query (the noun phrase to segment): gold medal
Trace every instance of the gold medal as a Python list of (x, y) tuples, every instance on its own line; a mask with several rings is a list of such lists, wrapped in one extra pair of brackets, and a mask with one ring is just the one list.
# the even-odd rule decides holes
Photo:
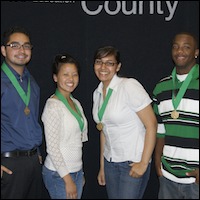
[(178, 112), (175, 110), (171, 112), (171, 116), (173, 119), (177, 119), (179, 116), (179, 112)]
[(100, 131), (104, 130), (103, 129), (103, 124), (102, 123), (98, 123), (96, 126), (96, 128)]
[(30, 110), (27, 105), (24, 110), (24, 112), (27, 116), (28, 114), (29, 116)]

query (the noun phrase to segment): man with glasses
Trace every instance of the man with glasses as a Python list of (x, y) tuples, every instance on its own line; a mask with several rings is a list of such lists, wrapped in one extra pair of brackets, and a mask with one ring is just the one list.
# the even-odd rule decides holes
[(32, 51), (32, 45), (30, 39), (30, 35), (22, 28), (18, 27), (14, 27), (5, 32), (4, 31), (1, 48), (1, 52), (4, 58), (4, 61), (1, 66), (1, 199), (37, 199), (41, 198), (42, 187), (41, 164), (41, 160), (39, 154), (39, 147), (42, 142), (42, 130), (38, 121), (39, 113), (39, 107), (40, 91), (39, 87), (27, 68), (26, 65), (30, 62)]

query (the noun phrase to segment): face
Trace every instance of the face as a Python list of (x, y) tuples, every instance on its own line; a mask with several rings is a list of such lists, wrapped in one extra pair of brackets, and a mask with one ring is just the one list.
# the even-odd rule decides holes
[(120, 70), (121, 64), (117, 64), (117, 62), (114, 56), (112, 55), (99, 59), (95, 59), (94, 70), (97, 77), (104, 85), (104, 86), (108, 86), (114, 75)]
[[(19, 49), (14, 48), (16, 47), (6, 46), (1, 46), (1, 50), (2, 54), (5, 58), (5, 61), (12, 67), (16, 69), (20, 67), (23, 67), (30, 61), (31, 57), (31, 49), (24, 48), (22, 45)], [(11, 35), (10, 34), (10, 39), (6, 45), (17, 43), (21, 45), (28, 44), (29, 46), (30, 42), (29, 37), (22, 33), (15, 33)]]
[(184, 34), (181, 34), (176, 36), (172, 47), (172, 57), (175, 64), (178, 70), (188, 73), (189, 71), (195, 64), (196, 63), (195, 56), (198, 56), (200, 50), (196, 49), (196, 45), (194, 40), (192, 36)]
[(60, 68), (60, 69), (57, 75), (54, 74), (53, 76), (54, 80), (57, 84), (57, 87), (60, 92), (64, 95), (69, 94), (74, 91), (77, 86), (79, 82), (79, 76), (77, 68), (75, 65), (75, 64), (68, 63), (64, 63)]

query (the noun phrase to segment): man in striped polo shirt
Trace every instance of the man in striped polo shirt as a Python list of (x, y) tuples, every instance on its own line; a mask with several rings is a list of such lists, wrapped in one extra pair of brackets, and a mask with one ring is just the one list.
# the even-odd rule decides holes
[(199, 55), (198, 39), (192, 33), (182, 32), (174, 36), (172, 47), (172, 56), (175, 66), (170, 76), (164, 78), (158, 82), (153, 92), (154, 106), (154, 110), (156, 114), (158, 122), (157, 139), (155, 150), (155, 161), (156, 169), (159, 179), (160, 184), (158, 196), (159, 199), (199, 199), (199, 66), (196, 61)]

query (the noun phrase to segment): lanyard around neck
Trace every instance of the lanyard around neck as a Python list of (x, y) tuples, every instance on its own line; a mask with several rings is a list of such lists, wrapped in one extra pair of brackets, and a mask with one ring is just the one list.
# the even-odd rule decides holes
[(107, 105), (111, 95), (113, 91), (113, 89), (109, 88), (108, 92), (101, 107), (98, 112), (98, 116), (100, 121), (101, 121), (105, 111)]
[(83, 118), (80, 111), (78, 107), (75, 103), (76, 102), (74, 102), (76, 109), (78, 113), (75, 112), (70, 106), (66, 98), (60, 93), (58, 89), (56, 89), (55, 94), (58, 98), (58, 99), (64, 103), (67, 108), (71, 113), (77, 120), (78, 121), (81, 132), (82, 132), (84, 127), (84, 123)]
[(4, 62), (1, 67), (1, 68), (7, 76), (13, 85), (16, 89), (21, 98), (25, 104), (27, 106), (28, 106), (30, 99), (30, 76), (28, 80), (28, 85), (27, 94), (25, 93), (23, 89), (20, 85), (16, 78), (12, 72), (8, 67), (5, 62)]
[[(186, 91), (188, 87), (190, 82), (191, 82), (193, 75), (193, 74), (196, 69), (198, 65), (195, 65), (190, 71), (180, 88), (178, 93), (177, 94), (176, 98), (173, 91), (172, 96), (172, 102), (175, 110), (176, 110), (180, 102)], [(175, 90), (175, 86), (176, 72), (176, 68), (174, 68), (172, 72), (172, 77), (174, 90)]]

